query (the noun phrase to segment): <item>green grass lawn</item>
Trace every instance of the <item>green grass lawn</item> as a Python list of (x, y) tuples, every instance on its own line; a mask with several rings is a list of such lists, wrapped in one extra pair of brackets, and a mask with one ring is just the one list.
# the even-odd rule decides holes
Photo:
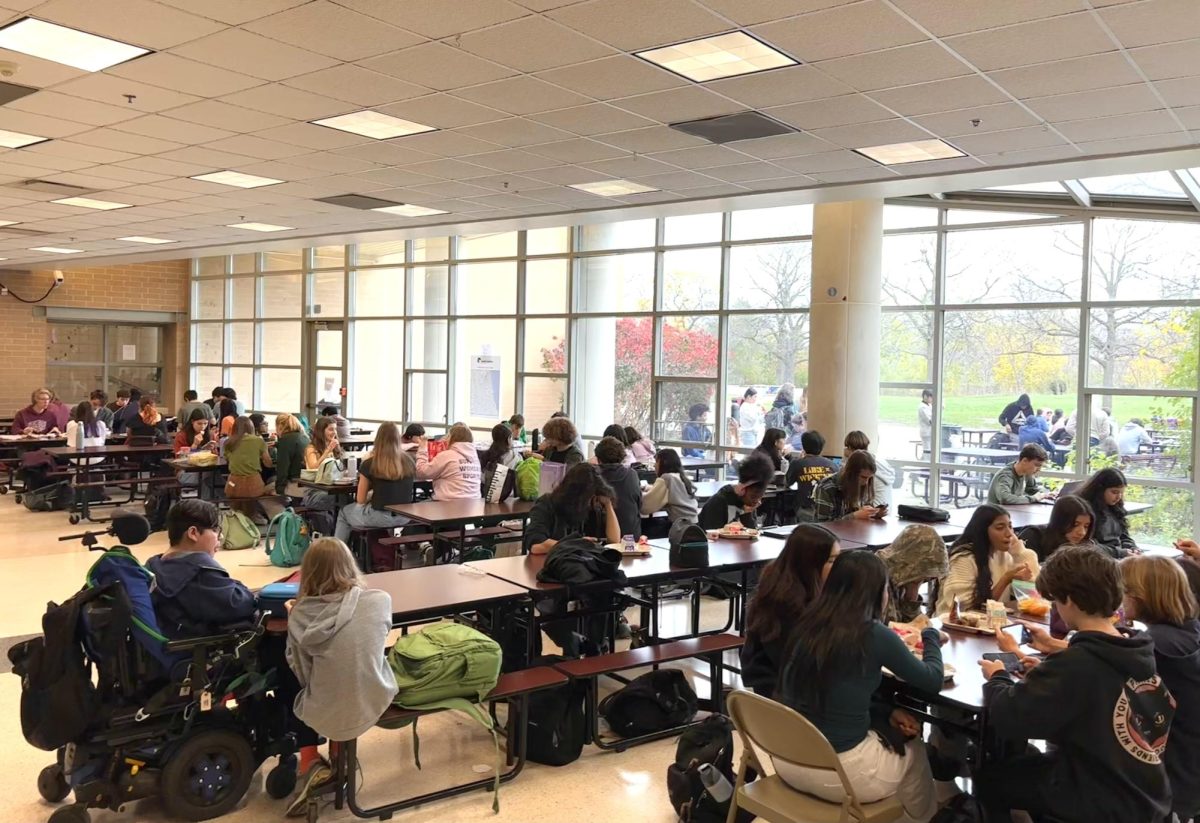
[[(971, 428), (998, 427), (998, 417), (1003, 408), (1017, 398), (1007, 395), (979, 395), (975, 396), (946, 397), (943, 411), (943, 422)], [(904, 396), (881, 395), (879, 402), (879, 417), (881, 422), (911, 426), (915, 427), (919, 394), (915, 392)], [(1154, 407), (1161, 405), (1161, 401), (1152, 397), (1120, 397), (1115, 399), (1113, 411), (1118, 421), (1123, 423), (1132, 417), (1140, 417), (1149, 422)], [(1040, 403), (1062, 409), (1069, 414), (1075, 407), (1075, 396), (1057, 396), (1033, 397), (1035, 409)]]

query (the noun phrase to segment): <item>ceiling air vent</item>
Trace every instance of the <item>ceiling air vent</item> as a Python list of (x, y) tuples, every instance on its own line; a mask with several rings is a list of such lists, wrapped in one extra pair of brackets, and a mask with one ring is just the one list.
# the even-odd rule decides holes
[(795, 128), (755, 111), (750, 111), (729, 115), (671, 124), (670, 128), (719, 144), (767, 137), (797, 132)]
[(28, 191), (35, 191), (57, 195), (61, 198), (86, 195), (100, 190), (98, 189), (78, 186), (37, 179), (30, 179), (7, 185), (6, 187)]
[(38, 89), (31, 87), (0, 81), (0, 105), (6, 105), (16, 100), (38, 91)]

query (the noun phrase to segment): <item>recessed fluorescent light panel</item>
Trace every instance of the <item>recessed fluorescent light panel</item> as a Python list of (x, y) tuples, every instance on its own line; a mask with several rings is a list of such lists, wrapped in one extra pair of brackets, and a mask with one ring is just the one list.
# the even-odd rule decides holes
[(130, 204), (94, 199), (85, 197), (70, 197), (50, 201), (54, 203), (97, 210), (110, 210), (126, 208), (130, 207)]
[(172, 240), (142, 236), (128, 236), (117, 238), (117, 239), (122, 241), (156, 245), (161, 244), (166, 244), (176, 242)]
[(247, 222), (236, 224), (228, 224), (227, 227), (260, 232), (272, 232), (292, 230), (295, 227), (290, 227), (272, 224), (257, 222)]
[(34, 247), (29, 250), (34, 251), (61, 254), (68, 254), (81, 253), (83, 250), (60, 247)]
[(657, 191), (655, 188), (624, 179), (614, 179), (587, 183), (573, 184), (570, 187), (596, 195), (610, 197)]
[(436, 128), (369, 110), (364, 110), (310, 122), (324, 126), (379, 140), (387, 139), (434, 131)]
[(0, 147), (14, 149), (49, 141), (50, 138), (30, 135), (6, 130), (0, 130)]
[(758, 72), (798, 64), (795, 60), (743, 32), (738, 31), (699, 39), (673, 45), (637, 52), (637, 56), (695, 82), (702, 82)]
[(282, 180), (252, 175), (228, 170), (190, 177), (191, 179), (247, 189), (283, 183)]
[(446, 211), (410, 204), (399, 204), (392, 206), (381, 207), (370, 209), (373, 211), (406, 217), (421, 217), (449, 213)]
[(856, 149), (857, 152), (883, 165), (886, 166), (967, 156), (955, 147), (939, 139), (931, 139), (919, 141), (890, 144)]
[(26, 17), (0, 30), (0, 48), (48, 60), (90, 72), (99, 71), (149, 53), (149, 50), (67, 27)]
[(17, 225), (19, 221), (0, 220), (0, 227), (15, 225)]

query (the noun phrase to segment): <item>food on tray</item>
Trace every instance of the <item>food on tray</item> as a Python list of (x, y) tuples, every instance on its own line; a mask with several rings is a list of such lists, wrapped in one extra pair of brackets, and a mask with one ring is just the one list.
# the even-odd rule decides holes
[(1051, 603), (1041, 598), (1025, 598), (1017, 601), (1018, 612), (1035, 617), (1044, 618), (1049, 615), (1051, 607)]
[(757, 539), (761, 530), (746, 527), (735, 521), (719, 529), (708, 530), (707, 535), (710, 540), (722, 538), (729, 539)]

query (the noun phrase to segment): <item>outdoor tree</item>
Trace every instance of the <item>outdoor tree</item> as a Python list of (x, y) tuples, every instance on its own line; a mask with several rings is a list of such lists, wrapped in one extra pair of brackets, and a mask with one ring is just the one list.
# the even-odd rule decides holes
[(763, 377), (764, 365), (769, 372), (769, 382), (775, 384), (791, 382), (801, 385), (807, 381), (807, 370), (800, 372), (797, 365), (807, 362), (809, 312), (794, 310), (808, 305), (811, 287), (811, 243), (788, 243), (746, 248), (746, 252), (753, 255), (750, 259), (734, 258), (734, 265), (738, 267), (731, 275), (731, 308), (762, 309), (762, 313), (737, 316), (729, 325), (732, 344), (731, 381), (749, 384), (752, 378)]

